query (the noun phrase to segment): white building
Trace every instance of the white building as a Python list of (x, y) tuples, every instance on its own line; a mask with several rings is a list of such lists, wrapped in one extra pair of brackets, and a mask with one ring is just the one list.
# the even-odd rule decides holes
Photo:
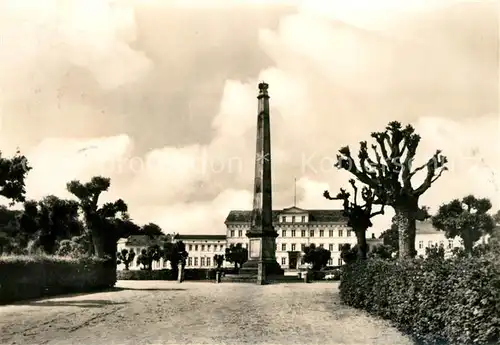
[[(156, 239), (152, 239), (148, 236), (144, 235), (134, 235), (127, 238), (122, 238), (118, 240), (117, 245), (117, 251), (120, 252), (124, 249), (127, 249), (128, 251), (133, 250), (136, 254), (133, 260), (129, 265), (129, 270), (139, 270), (141, 266), (137, 263), (137, 259), (143, 249), (147, 249), (149, 247), (153, 245), (163, 245)], [(170, 268), (169, 262), (164, 262), (163, 258), (158, 262), (152, 262), (152, 268), (155, 269)], [(117, 270), (123, 270), (125, 267), (123, 263), (117, 266)]]
[[(426, 256), (426, 248), (429, 248), (442, 245), (445, 249), (445, 255), (447, 256), (451, 254), (453, 248), (463, 248), (463, 240), (458, 236), (454, 238), (450, 239), (446, 238), (445, 232), (437, 229), (433, 226), (430, 220), (424, 221), (416, 221), (416, 236), (415, 245), (417, 253), (417, 256)], [(476, 242), (475, 245), (482, 243), (487, 242), (490, 236), (486, 235)]]
[[(226, 237), (225, 235), (190, 235), (188, 234), (184, 235), (178, 234), (174, 237), (174, 241), (182, 241), (186, 246), (186, 250), (189, 255), (186, 264), (186, 268), (211, 268), (216, 267), (216, 263), (214, 261), (215, 254), (224, 255), (227, 244)], [(230, 266), (225, 261), (224, 266)]]
[[(304, 247), (313, 243), (318, 247), (323, 247), (331, 251), (332, 257), (328, 265), (342, 265), (343, 263), (340, 257), (340, 250), (342, 245), (348, 243), (353, 247), (356, 243), (355, 233), (347, 225), (347, 220), (342, 215), (342, 210), (307, 210), (295, 207), (292, 207), (273, 211), (273, 221), (275, 229), (278, 233), (276, 240), (277, 249), (276, 254), (277, 261), (283, 269), (294, 269), (298, 266), (301, 253)], [(251, 211), (242, 211), (234, 210), (229, 212), (225, 222), (227, 229), (227, 245), (240, 243), (247, 247), (249, 241), (245, 233), (250, 229)]]

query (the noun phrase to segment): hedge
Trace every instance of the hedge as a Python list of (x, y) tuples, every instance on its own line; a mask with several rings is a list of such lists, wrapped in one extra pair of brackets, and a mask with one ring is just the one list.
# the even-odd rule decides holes
[(0, 303), (5, 303), (22, 300), (70, 293), (94, 291), (113, 287), (116, 282), (116, 265), (115, 260), (107, 260), (95, 258), (84, 258), (80, 259), (52, 256), (0, 256)]
[(443, 259), (436, 258), (399, 261), (388, 261), (380, 259), (372, 259), (351, 264), (343, 269), (340, 286), (340, 295), (344, 304), (365, 310), (373, 314), (390, 320), (402, 331), (413, 336), (418, 344), (438, 344), (469, 345), (500, 344), (500, 271), (497, 257), (483, 257)]
[[(168, 269), (164, 269), (160, 270), (122, 270), (117, 272), (117, 279), (120, 280), (176, 280), (177, 276), (172, 274), (172, 271)], [(215, 280), (215, 269), (185, 269), (184, 274), (184, 280)], [(237, 273), (232, 269), (222, 269), (226, 274), (230, 274)]]

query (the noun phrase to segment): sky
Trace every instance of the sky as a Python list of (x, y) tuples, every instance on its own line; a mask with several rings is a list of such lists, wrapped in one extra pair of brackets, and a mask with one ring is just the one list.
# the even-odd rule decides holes
[[(270, 85), (273, 185), (273, 205), (275, 209), (293, 206), (295, 177), (297, 181), (297, 207), (307, 208), (341, 208), (340, 203), (326, 200), (321, 195), (326, 188), (333, 193), (348, 185), (350, 175), (333, 167), (338, 148), (348, 145), (356, 152), (359, 143), (394, 119), (414, 126), (422, 138), (416, 161), (423, 163), (439, 148), (448, 157), (450, 169), (420, 200), (434, 211), (441, 203), (470, 194), (491, 199), (495, 210), (500, 208), (499, 148), (498, 79), (498, 8), (496, 2), (444, 0), (372, 1), (365, 0), (288, 2), (238, 1), (70, 0), (0, 1), (0, 148), (7, 156), (19, 148), (28, 158), (34, 168), (27, 176), (27, 198), (37, 199), (50, 194), (68, 198), (65, 183), (76, 178), (86, 183), (94, 175), (110, 176), (112, 185), (102, 202), (122, 198), (129, 204), (131, 217), (138, 223), (156, 222), (168, 233), (225, 234), (224, 220), (231, 209), (251, 209), (254, 168), (258, 82), (265, 81)], [(388, 227), (392, 212), (374, 219), (376, 233)]]

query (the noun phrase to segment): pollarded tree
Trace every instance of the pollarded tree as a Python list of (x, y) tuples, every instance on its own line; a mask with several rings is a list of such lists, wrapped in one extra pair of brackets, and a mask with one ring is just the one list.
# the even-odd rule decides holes
[[(331, 197), (328, 191), (323, 192), (324, 197), (330, 200), (343, 200), (343, 214), (348, 220), (347, 225), (352, 228), (355, 233), (357, 240), (357, 257), (361, 259), (365, 259), (368, 251), (366, 236), (367, 229), (372, 226), (371, 218), (377, 215), (384, 214), (384, 204), (380, 200), (376, 200), (373, 190), (366, 186), (361, 189), (361, 197), (364, 203), (365, 204), (358, 204), (358, 189), (353, 178), (349, 180), (349, 181), (354, 191), (353, 201), (349, 201), (350, 195), (345, 189), (340, 189), (340, 193), (338, 193), (336, 197)], [(375, 203), (381, 204), (381, 208), (377, 212), (372, 212), (372, 209)]]
[(136, 255), (133, 249), (129, 250), (125, 249), (123, 249), (119, 252), (117, 252), (117, 264), (123, 263), (125, 268), (123, 269), (128, 270), (129, 270), (129, 266), (133, 261)]
[[(420, 196), (425, 193), (446, 169), (447, 158), (443, 156), (439, 150), (424, 164), (412, 170), (412, 163), (421, 138), (410, 124), (403, 129), (400, 123), (395, 121), (389, 123), (385, 131), (372, 133), (371, 137), (375, 139), (376, 144), (371, 145), (374, 156), (370, 157), (368, 146), (366, 141), (361, 142), (358, 155), (359, 161), (359, 167), (355, 162), (348, 146), (341, 148), (337, 157), (338, 161), (336, 167), (343, 169), (351, 173), (360, 181), (372, 189), (375, 196), (381, 203), (394, 208), (399, 237), (399, 257), (404, 258), (416, 256), (415, 246), (416, 224), (421, 210), (418, 205)], [(412, 178), (417, 173), (426, 169), (426, 174), (422, 183), (416, 189), (412, 184)]]
[(468, 195), (461, 200), (455, 199), (448, 203), (440, 206), (435, 216), (431, 217), (433, 226), (440, 230), (445, 231), (447, 238), (453, 238), (457, 236), (461, 237), (463, 241), (465, 251), (468, 255), (472, 255), (473, 245), (484, 235), (491, 234), (495, 226), (495, 222), (492, 216), (486, 213), (491, 209), (492, 205), (489, 199), (483, 198), (477, 198), (472, 195)]
[(94, 176), (90, 182), (85, 183), (75, 180), (68, 183), (67, 186), (68, 191), (74, 195), (79, 199), (79, 203), (84, 215), (85, 220), (93, 246), (93, 254), (99, 257), (104, 257), (107, 255), (114, 256), (116, 253), (116, 242), (118, 238), (116, 218), (121, 218), (124, 220), (128, 219), (127, 212), (128, 208), (125, 202), (121, 198), (113, 202), (106, 203), (99, 207), (98, 203), (100, 195), (109, 189), (110, 185), (110, 179), (99, 176)]

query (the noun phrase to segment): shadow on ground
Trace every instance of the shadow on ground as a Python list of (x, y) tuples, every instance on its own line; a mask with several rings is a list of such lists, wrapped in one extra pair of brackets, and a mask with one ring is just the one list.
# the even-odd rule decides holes
[(100, 308), (111, 305), (121, 305), (128, 304), (128, 302), (115, 302), (107, 300), (81, 300), (75, 301), (71, 300), (63, 301), (55, 301), (49, 300), (51, 301), (30, 301), (18, 303), (16, 304), (21, 305), (38, 306), (47, 307), (63, 307), (68, 306), (86, 308)]

